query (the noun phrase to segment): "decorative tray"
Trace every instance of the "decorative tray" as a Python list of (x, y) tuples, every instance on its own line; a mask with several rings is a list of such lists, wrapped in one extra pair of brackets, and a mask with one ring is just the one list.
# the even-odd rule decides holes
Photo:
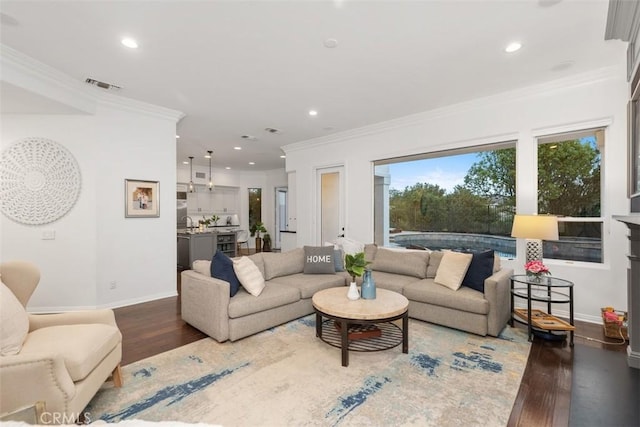
[[(531, 315), (531, 323), (534, 327), (545, 330), (553, 330), (574, 331), (576, 327), (563, 320), (538, 309), (533, 309)], [(514, 313), (526, 322), (528, 319), (527, 309), (514, 309)]]

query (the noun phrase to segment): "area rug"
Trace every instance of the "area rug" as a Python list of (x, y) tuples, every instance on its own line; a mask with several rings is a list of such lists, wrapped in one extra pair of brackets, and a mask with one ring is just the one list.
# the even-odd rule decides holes
[(131, 419), (162, 421), (200, 422), (226, 426), (388, 426), (412, 425), (427, 426), (503, 426), (507, 423), (527, 361), (530, 346), (523, 331), (507, 326), (499, 338), (482, 337), (412, 319), (409, 323), (409, 354), (403, 354), (400, 346), (380, 352), (349, 352), (349, 367), (341, 367), (341, 351), (315, 337), (315, 317), (311, 315), (236, 342), (219, 343), (208, 338), (123, 367), (124, 386), (118, 390), (107, 382), (85, 410), (93, 421), (99, 419), (109, 422)]

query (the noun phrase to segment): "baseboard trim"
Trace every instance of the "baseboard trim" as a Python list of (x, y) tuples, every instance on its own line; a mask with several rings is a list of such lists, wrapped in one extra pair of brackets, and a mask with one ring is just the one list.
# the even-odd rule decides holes
[(41, 307), (28, 307), (27, 309), (30, 314), (41, 314), (56, 313), (76, 311), (86, 310), (107, 309), (111, 309), (123, 307), (177, 296), (177, 291), (161, 293), (123, 300), (92, 306), (63, 306)]

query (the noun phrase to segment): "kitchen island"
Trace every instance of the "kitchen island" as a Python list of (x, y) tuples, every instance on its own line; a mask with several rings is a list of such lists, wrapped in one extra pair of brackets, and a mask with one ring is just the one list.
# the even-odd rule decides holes
[(228, 256), (232, 258), (236, 256), (236, 231), (229, 230), (223, 231), (212, 231), (208, 230), (203, 232), (190, 231), (187, 229), (179, 229), (177, 233), (177, 268), (180, 270), (190, 269), (194, 261), (202, 259), (207, 260), (211, 260), (216, 251), (222, 251)]

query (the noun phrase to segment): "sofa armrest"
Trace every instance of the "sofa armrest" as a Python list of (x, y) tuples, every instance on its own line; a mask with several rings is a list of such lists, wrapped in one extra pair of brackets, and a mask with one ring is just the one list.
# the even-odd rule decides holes
[(46, 327), (65, 325), (88, 324), (105, 324), (117, 327), (113, 310), (109, 309), (94, 310), (77, 311), (53, 314), (29, 314), (29, 332)]
[(512, 269), (504, 268), (495, 273), (484, 281), (484, 295), (489, 303), (488, 328), (488, 334), (497, 337), (503, 329), (511, 317), (510, 296), (510, 277), (514, 274)]
[(230, 286), (228, 282), (203, 275), (192, 270), (186, 270), (181, 273), (181, 315), (183, 320), (220, 342), (226, 341), (229, 337), (229, 325), (228, 308), (230, 300)]
[(69, 402), (74, 398), (76, 391), (75, 386), (67, 370), (62, 357), (49, 354), (19, 354), (15, 355), (0, 357), (0, 385), (0, 413), (12, 412), (21, 407), (29, 406), (39, 401), (44, 401), (48, 411), (67, 412)]

